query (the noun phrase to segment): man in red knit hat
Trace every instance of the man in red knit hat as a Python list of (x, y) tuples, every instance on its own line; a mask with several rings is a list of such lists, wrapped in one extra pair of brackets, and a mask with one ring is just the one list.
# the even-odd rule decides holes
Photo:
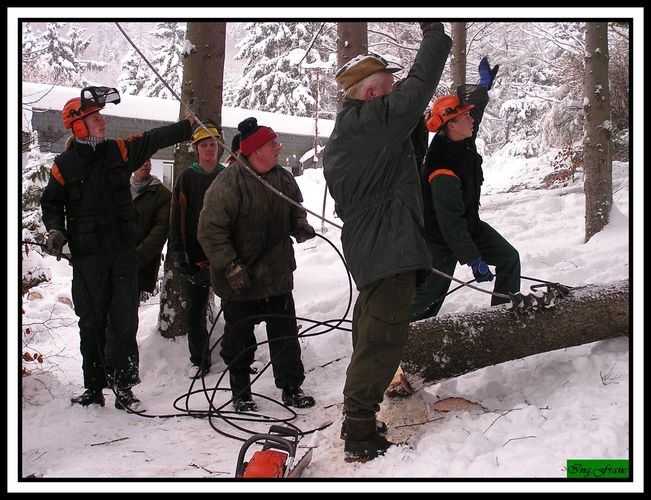
[(302, 392), (301, 386), (305, 378), (298, 335), (293, 296), (293, 272), (296, 266), (290, 234), (299, 244), (315, 236), (315, 231), (307, 222), (307, 212), (274, 193), (253, 176), (258, 175), (277, 190), (298, 203), (303, 201), (302, 194), (292, 175), (277, 163), (281, 145), (271, 127), (259, 126), (255, 118), (249, 118), (237, 125), (240, 132), (240, 161), (246, 161), (252, 170), (248, 170), (238, 161), (216, 178), (206, 193), (198, 227), (198, 238), (210, 262), (212, 287), (222, 300), (225, 324), (220, 354), (229, 368), (234, 408), (240, 412), (253, 411), (257, 408), (251, 393), (250, 370), (256, 347), (255, 324), (265, 321), (275, 385), (282, 390), (282, 399), (285, 405), (299, 408), (312, 407), (316, 401)]

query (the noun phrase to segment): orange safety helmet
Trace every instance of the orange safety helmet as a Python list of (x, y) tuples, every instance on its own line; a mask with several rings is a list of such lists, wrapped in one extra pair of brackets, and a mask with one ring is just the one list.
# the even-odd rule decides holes
[(474, 103), (463, 106), (458, 97), (453, 95), (445, 95), (438, 98), (433, 104), (431, 110), (429, 110), (425, 118), (427, 127), (431, 132), (437, 132), (444, 124), (462, 114), (469, 111), (475, 107)]
[(81, 98), (77, 97), (69, 100), (64, 106), (62, 113), (63, 122), (66, 129), (72, 129), (73, 133), (76, 138), (81, 139), (88, 137), (89, 132), (83, 118), (101, 110), (104, 106), (92, 106), (82, 110), (81, 107)]
[(80, 97), (71, 99), (65, 104), (62, 113), (63, 122), (66, 129), (72, 128), (73, 133), (76, 138), (81, 139), (88, 137), (89, 133), (83, 118), (101, 110), (108, 103), (118, 104), (120, 100), (119, 92), (115, 88), (105, 87), (90, 86), (82, 89)]

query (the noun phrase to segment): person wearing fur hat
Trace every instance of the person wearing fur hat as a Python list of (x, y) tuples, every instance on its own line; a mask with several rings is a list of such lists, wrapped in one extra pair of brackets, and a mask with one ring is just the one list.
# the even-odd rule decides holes
[(193, 164), (178, 175), (174, 186), (172, 200), (169, 245), (174, 261), (174, 267), (184, 278), (181, 282), (181, 293), (186, 302), (186, 306), (182, 312), (184, 324), (187, 331), (190, 362), (189, 377), (194, 378), (202, 377), (210, 371), (211, 359), (208, 331), (206, 322), (210, 287), (210, 273), (208, 260), (197, 238), (197, 232), (199, 217), (204, 201), (204, 196), (208, 188), (225, 168), (219, 161), (224, 149), (217, 140), (223, 141), (223, 136), (213, 122), (206, 120), (194, 128), (191, 140), (197, 159)]
[(82, 89), (80, 96), (69, 100), (61, 111), (64, 127), (72, 130), (73, 136), (66, 150), (55, 158), (41, 199), (42, 219), (48, 233), (47, 251), (59, 259), (66, 240), (70, 248), (72, 271), (72, 294), (75, 312), (79, 318), (80, 345), (85, 392), (71, 399), (72, 405), (106, 405), (102, 388), (111, 387), (116, 395), (115, 407), (121, 410), (137, 408), (139, 401), (131, 389), (139, 383), (139, 356), (136, 336), (138, 327), (138, 265), (136, 217), (130, 189), (130, 175), (158, 150), (190, 138), (192, 118), (144, 132), (126, 139), (107, 139), (106, 122), (101, 112), (107, 103), (120, 103), (119, 92), (115, 88), (93, 86)]
[(417, 281), (425, 276), (430, 267), (430, 258), (423, 233), (422, 202), (415, 151), (410, 137), (433, 95), (443, 71), (452, 42), (440, 22), (421, 22), (422, 42), (407, 77), (394, 88), (393, 69), (383, 58), (373, 54), (357, 56), (337, 71), (336, 80), (344, 92), (345, 99), (323, 154), (324, 175), (337, 212), (343, 223), (341, 240), (346, 260), (359, 292), (353, 315), (352, 337), (353, 349), (344, 387), (344, 422), (342, 428), (346, 461), (365, 461), (383, 454), (393, 444), (384, 437), (386, 426), (376, 420), (384, 394), (398, 368), (408, 330), (412, 297)]
[(251, 392), (250, 370), (256, 346), (254, 330), (256, 324), (265, 321), (275, 385), (282, 391), (284, 405), (300, 408), (312, 407), (316, 402), (301, 389), (305, 376), (300, 347), (293, 294), (293, 272), (296, 267), (291, 235), (299, 244), (315, 236), (315, 231), (307, 221), (307, 212), (277, 195), (254, 177), (259, 177), (297, 203), (303, 202), (302, 194), (292, 175), (277, 163), (281, 147), (276, 134), (270, 127), (258, 125), (256, 119), (252, 117), (240, 122), (240, 160), (227, 168), (208, 189), (199, 220), (198, 237), (210, 263), (212, 287), (222, 301), (225, 325), (220, 354), (228, 367), (234, 408), (239, 412), (254, 411), (257, 407)]
[[(429, 249), (432, 255), (432, 267), (452, 276), (458, 262), (469, 266), (477, 282), (490, 282), (495, 278), (494, 291), (505, 295), (520, 292), (520, 260), (518, 251), (492, 227), (480, 219), (479, 213), (481, 186), (483, 182), (482, 157), (477, 151), (475, 142), (485, 108), (489, 101), (488, 94), (500, 65), (490, 66), (485, 56), (479, 63), (480, 80), (478, 85), (468, 84), (458, 86), (457, 95), (443, 95), (435, 101), (426, 119), (428, 130), (436, 133), (429, 146), (421, 172), (421, 183), (423, 188), (425, 229)], [(418, 288), (413, 299), (412, 321), (437, 316), (452, 281), (438, 274), (431, 274)], [(491, 305), (507, 303), (508, 299), (492, 296)], [(495, 275), (488, 267), (495, 266)]]

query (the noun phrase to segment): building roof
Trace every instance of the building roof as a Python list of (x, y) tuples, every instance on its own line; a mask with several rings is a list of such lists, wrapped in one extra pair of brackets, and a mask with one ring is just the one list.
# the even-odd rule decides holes
[[(174, 99), (166, 99), (127, 95), (121, 95), (121, 102), (116, 105), (107, 105), (102, 112), (104, 115), (173, 122), (178, 120), (180, 107), (180, 103)], [(309, 117), (298, 117), (255, 110), (228, 107), (224, 106), (222, 110), (222, 127), (237, 128), (238, 123), (250, 116), (255, 116), (259, 124), (273, 128), (277, 132), (298, 135), (314, 135), (315, 127), (314, 119)], [(30, 130), (29, 124), (31, 120), (31, 110), (62, 110), (66, 102), (70, 99), (79, 96), (81, 89), (77, 88), (22, 82), (22, 88), (23, 130)], [(320, 137), (329, 137), (335, 124), (333, 120), (318, 119), (318, 132)]]

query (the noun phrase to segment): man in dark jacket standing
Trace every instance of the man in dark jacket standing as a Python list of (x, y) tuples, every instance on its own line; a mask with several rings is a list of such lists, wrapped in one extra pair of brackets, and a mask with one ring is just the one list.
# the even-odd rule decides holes
[[(207, 190), (199, 221), (198, 238), (210, 262), (212, 284), (216, 294), (222, 298), (225, 325), (220, 354), (228, 366), (234, 407), (238, 412), (253, 411), (257, 408), (251, 394), (249, 369), (253, 361), (256, 344), (254, 329), (256, 324), (265, 321), (275, 385), (281, 389), (284, 404), (299, 408), (312, 407), (315, 399), (303, 393), (301, 386), (305, 378), (301, 355), (293, 296), (293, 275), (296, 265), (290, 234), (299, 244), (315, 236), (314, 229), (307, 223), (305, 210), (290, 203), (273, 192), (253, 176), (258, 176), (286, 196), (298, 203), (303, 201), (302, 195), (292, 175), (276, 163), (281, 146), (272, 128), (258, 125), (256, 118), (249, 118), (237, 125), (240, 132), (240, 160), (227, 168)], [(246, 169), (240, 161), (247, 161), (252, 171)]]
[(135, 216), (129, 185), (130, 175), (158, 150), (190, 138), (191, 126), (188, 120), (151, 130), (127, 139), (106, 140), (105, 121), (100, 112), (107, 103), (119, 103), (120, 99), (116, 89), (105, 87), (87, 87), (82, 90), (81, 97), (68, 100), (62, 112), (64, 127), (73, 131), (74, 139), (67, 150), (55, 158), (48, 183), (42, 194), (41, 204), (44, 224), (48, 232), (47, 249), (59, 258), (64, 244), (68, 240), (73, 270), (72, 293), (76, 313), (79, 318), (85, 392), (70, 402), (82, 405), (105, 404), (102, 388), (110, 386), (116, 391), (116, 409), (134, 407), (139, 401), (130, 389), (139, 382), (139, 358), (136, 336), (138, 325), (138, 277)]
[(394, 89), (391, 71), (384, 59), (374, 55), (356, 57), (339, 70), (336, 77), (346, 97), (324, 152), (324, 175), (335, 202), (337, 213), (344, 223), (341, 237), (345, 257), (359, 292), (353, 314), (353, 351), (344, 388), (344, 424), (346, 460), (368, 460), (384, 453), (391, 444), (378, 432), (376, 419), (385, 391), (398, 367), (407, 333), (411, 311), (411, 301), (419, 272), (424, 273), (430, 268), (430, 258), (423, 232), (422, 199), (414, 150), (410, 137), (434, 93), (444, 67), (452, 42), (439, 23), (422, 22), (423, 40), (408, 76)]
[(226, 168), (218, 162), (224, 151), (219, 142), (223, 140), (223, 136), (214, 123), (205, 119), (203, 124), (196, 125), (192, 135), (192, 144), (197, 156), (197, 161), (179, 175), (175, 182), (173, 193), (169, 244), (174, 260), (174, 267), (184, 276), (181, 285), (181, 293), (186, 304), (182, 313), (187, 331), (191, 366), (189, 372), (191, 378), (202, 377), (209, 372), (211, 364), (211, 353), (209, 343), (209, 336), (206, 322), (208, 303), (210, 295), (210, 273), (208, 259), (197, 238), (199, 216), (203, 206), (205, 193), (214, 180)]
[(133, 172), (130, 183), (132, 197), (136, 214), (136, 236), (138, 268), (138, 291), (152, 293), (155, 288), (160, 267), (162, 250), (168, 237), (171, 193), (156, 176), (151, 175), (151, 160), (147, 159), (140, 168)]
[[(436, 100), (427, 119), (428, 130), (436, 133), (429, 147), (421, 173), (421, 182), (423, 187), (425, 228), (429, 248), (433, 258), (432, 267), (452, 276), (455, 270), (457, 261), (470, 267), (477, 282), (491, 282), (494, 277), (488, 265), (495, 265), (495, 280), (494, 291), (502, 294), (517, 293), (520, 289), (520, 261), (518, 251), (494, 229), (479, 217), (481, 186), (483, 182), (482, 157), (477, 151), (475, 142), (485, 108), (489, 100), (488, 91), (491, 87), (500, 65), (491, 68), (485, 57), (479, 64), (480, 85), (465, 84), (459, 87), (456, 95), (445, 95)], [(437, 274), (431, 274), (417, 290), (413, 300), (412, 321), (433, 317), (438, 314), (451, 283), (450, 279)], [(492, 296), (491, 305), (506, 303), (508, 299)]]

